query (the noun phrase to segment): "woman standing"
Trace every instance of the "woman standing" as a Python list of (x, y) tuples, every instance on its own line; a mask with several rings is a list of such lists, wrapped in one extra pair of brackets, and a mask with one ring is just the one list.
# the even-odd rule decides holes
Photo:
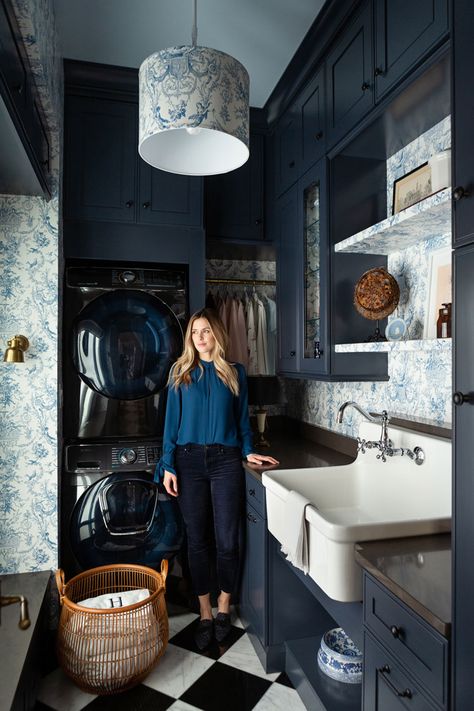
[[(279, 464), (272, 456), (263, 456), (252, 452), (252, 436), (248, 414), (247, 380), (244, 367), (238, 363), (231, 364), (225, 360), (227, 337), (223, 324), (213, 310), (203, 309), (192, 316), (187, 327), (183, 352), (170, 373), (163, 443), (163, 453), (158, 469), (167, 492), (177, 498), (187, 531), (189, 565), (193, 584), (200, 606), (200, 621), (196, 634), (196, 644), (202, 650), (211, 642), (213, 630), (218, 642), (225, 638), (231, 627), (229, 610), (231, 594), (235, 587), (239, 564), (238, 549), (239, 528), (244, 486), (242, 458), (253, 464)], [(217, 552), (217, 573), (220, 592), (218, 599), (218, 611), (214, 626), (210, 598), (210, 522), (213, 518)]]

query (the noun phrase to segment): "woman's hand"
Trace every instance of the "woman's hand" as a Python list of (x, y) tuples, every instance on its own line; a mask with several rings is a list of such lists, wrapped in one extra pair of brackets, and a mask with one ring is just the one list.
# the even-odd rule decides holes
[(166, 490), (168, 494), (174, 497), (178, 496), (177, 476), (169, 471), (165, 470), (164, 475), (163, 483)]
[(272, 457), (267, 455), (262, 455), (254, 453), (249, 453), (246, 458), (248, 463), (257, 465), (261, 466), (263, 463), (267, 462), (270, 464), (275, 465), (279, 464), (279, 461)]

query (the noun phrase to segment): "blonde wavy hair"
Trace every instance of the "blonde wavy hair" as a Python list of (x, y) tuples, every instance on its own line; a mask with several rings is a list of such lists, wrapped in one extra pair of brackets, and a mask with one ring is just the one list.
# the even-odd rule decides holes
[(191, 384), (191, 372), (196, 366), (201, 369), (201, 377), (204, 369), (201, 363), (199, 354), (194, 345), (192, 338), (192, 332), (195, 321), (199, 319), (207, 319), (215, 342), (215, 346), (211, 354), (218, 377), (231, 391), (237, 397), (239, 393), (239, 387), (237, 369), (224, 358), (228, 345), (228, 337), (222, 321), (213, 309), (205, 308), (191, 315), (185, 334), (183, 353), (176, 362), (170, 372), (168, 383), (173, 385), (177, 389), (182, 383)]

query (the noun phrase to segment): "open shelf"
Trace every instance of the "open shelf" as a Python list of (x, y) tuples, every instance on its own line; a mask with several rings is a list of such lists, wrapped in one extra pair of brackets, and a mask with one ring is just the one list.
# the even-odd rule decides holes
[(286, 672), (307, 708), (319, 711), (361, 711), (361, 684), (352, 684), (336, 681), (326, 675), (319, 669), (317, 661), (317, 654), (320, 644), (321, 636), (317, 636), (303, 639), (287, 641), (285, 645), (286, 649)]
[(430, 339), (391, 341), (352, 343), (340, 344), (335, 344), (335, 351), (339, 353), (366, 352), (387, 352), (398, 351), (402, 352), (413, 351), (442, 351), (451, 349), (452, 345), (452, 338), (445, 338), (443, 339)]
[(406, 209), (336, 244), (335, 252), (373, 254), (388, 255), (394, 252), (403, 250), (419, 242), (436, 236), (440, 236), (451, 232), (451, 188), (446, 188)]

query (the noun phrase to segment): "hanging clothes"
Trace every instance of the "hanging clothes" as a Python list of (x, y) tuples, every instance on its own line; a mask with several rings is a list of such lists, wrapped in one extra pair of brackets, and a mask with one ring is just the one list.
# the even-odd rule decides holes
[(257, 336), (253, 301), (246, 293), (245, 302), (245, 312), (247, 336), (248, 352), (249, 354), (248, 375), (254, 375), (258, 374), (257, 345)]
[(276, 371), (276, 343), (277, 327), (276, 306), (276, 302), (265, 294), (263, 299), (267, 320), (267, 371), (269, 375), (274, 375)]
[(268, 374), (267, 335), (267, 322), (265, 308), (263, 303), (255, 292), (253, 298), (255, 307), (256, 325), (256, 339), (257, 361), (257, 374), (264, 375)]
[[(243, 308), (239, 300), (234, 297), (230, 301), (230, 313), (228, 329), (229, 343), (228, 353), (225, 355), (230, 362), (238, 362), (244, 365), (245, 368), (248, 369), (248, 354), (247, 337)], [(239, 307), (240, 309), (241, 317), (239, 317)]]

